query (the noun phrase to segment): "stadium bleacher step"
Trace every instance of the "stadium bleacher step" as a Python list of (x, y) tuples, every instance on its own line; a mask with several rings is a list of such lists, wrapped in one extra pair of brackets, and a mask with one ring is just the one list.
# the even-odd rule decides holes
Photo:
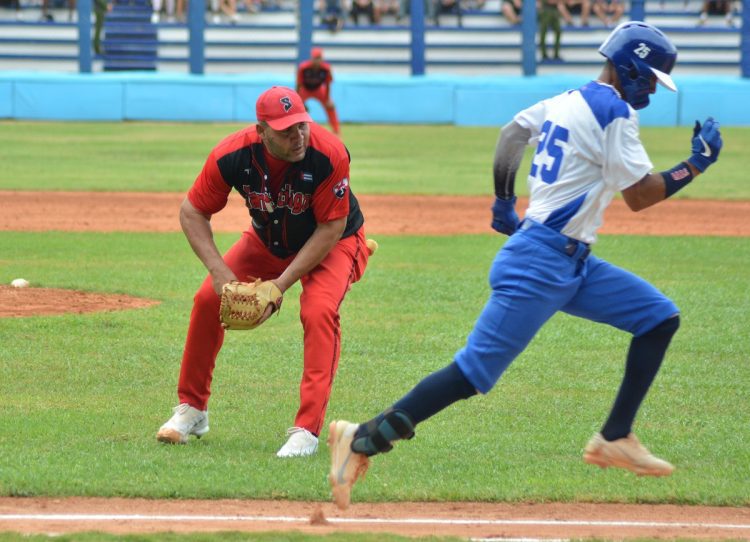
[(153, 63), (150, 60), (146, 61), (142, 61), (127, 59), (118, 60), (105, 57), (105, 62), (107, 66), (107, 71), (154, 71)]
[(110, 44), (106, 50), (106, 56), (112, 57), (117, 56), (129, 56), (152, 57), (157, 54), (158, 45), (154, 43), (147, 43), (143, 44), (137, 43), (122, 43), (118, 44)]
[(139, 23), (144, 24), (150, 22), (150, 11), (142, 10), (123, 9), (118, 11), (113, 11), (107, 15), (107, 19), (112, 23)]
[(127, 71), (131, 70), (146, 71), (153, 71), (157, 70), (158, 46), (158, 33), (156, 25), (151, 23), (152, 6), (150, 0), (116, 0), (111, 11), (107, 16), (104, 26), (103, 51), (103, 71)]

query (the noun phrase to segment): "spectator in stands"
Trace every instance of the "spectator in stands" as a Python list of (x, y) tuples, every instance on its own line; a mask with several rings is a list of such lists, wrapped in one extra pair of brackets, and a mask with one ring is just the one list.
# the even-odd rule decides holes
[(512, 25), (519, 25), (521, 21), (522, 0), (502, 0), (501, 11), (506, 20)]
[(397, 17), (400, 10), (400, 0), (376, 0), (376, 7), (382, 20), (383, 15), (392, 15), (395, 17)]
[(371, 26), (379, 23), (379, 12), (373, 0), (353, 0), (350, 15), (355, 25), (359, 25), (359, 15), (365, 15), (369, 18)]
[(21, 20), (22, 18), (20, 4), (20, 0), (10, 0), (6, 2), (0, 2), (0, 6), (9, 7), (7, 8), (15, 9), (15, 16), (16, 20)]
[[(42, 0), (41, 11), (42, 9), (41, 21), (46, 22), (54, 22), (54, 17), (50, 11), (50, 2), (54, 4), (54, 0)], [(74, 20), (76, 11), (76, 0), (67, 0), (69, 11), (69, 20), (72, 21)]]
[(457, 23), (460, 28), (462, 25), (462, 18), (463, 10), (461, 0), (435, 0), (435, 7), (434, 22), (436, 26), (440, 26), (439, 16), (442, 14), (451, 14), (457, 16)]
[(245, 0), (245, 8), (248, 13), (258, 13), (263, 9), (263, 5), (261, 0)]
[(613, 27), (618, 23), (624, 12), (624, 6), (621, 0), (595, 0), (593, 11), (606, 27)]
[[(172, 22), (178, 19), (182, 19), (184, 15), (184, 0), (166, 0), (165, 4), (165, 9), (167, 21)], [(159, 23), (161, 17), (163, 2), (162, 0), (152, 0), (152, 8), (153, 10), (151, 18), (151, 22), (155, 24)]]
[(111, 10), (111, 6), (107, 0), (93, 0), (93, 8), (95, 19), (93, 42), (93, 46), (94, 52), (98, 55), (102, 55), (101, 40), (101, 33), (104, 21), (107, 11)]
[(547, 32), (551, 29), (554, 33), (553, 59), (557, 61), (562, 60), (560, 56), (561, 30), (561, 19), (564, 7), (564, 0), (542, 0), (537, 3), (540, 40), (540, 49), (542, 61), (549, 61), (546, 43)]
[(734, 26), (733, 15), (734, 14), (733, 3), (729, 0), (705, 0), (702, 7), (698, 24), (700, 26), (704, 25), (708, 20), (709, 15), (716, 16), (724, 16), (727, 25), (732, 27)]
[[(431, 20), (435, 19), (435, 0), (423, 0), (424, 8), (424, 15), (426, 19)], [(399, 21), (404, 17), (410, 15), (411, 0), (400, 0), (400, 7), (399, 12), (397, 16), (397, 21)]]
[(235, 24), (239, 21), (236, 8), (236, 0), (210, 0), (212, 15), (212, 22), (218, 25), (221, 21), (220, 13), (223, 13), (229, 20), (230, 24)]
[(40, 20), (46, 22), (54, 22), (54, 17), (49, 11), (49, 4), (50, 0), (42, 0), (41, 12), (41, 16)]
[(166, 3), (162, 0), (151, 0), (152, 10), (151, 20), (152, 24), (157, 24), (164, 19), (161, 18), (164, 14), (166, 22), (185, 21), (185, 0), (166, 0)]
[(343, 28), (345, 16), (345, 10), (341, 0), (320, 0), (318, 9), (321, 16), (321, 23), (327, 26), (331, 32), (337, 32)]
[(567, 25), (574, 26), (572, 15), (579, 15), (581, 26), (585, 27), (589, 27), (589, 20), (591, 9), (592, 9), (591, 0), (565, 0), (565, 7), (567, 11), (567, 17), (563, 13), (563, 17)]
[(321, 48), (315, 46), (311, 51), (311, 58), (301, 63), (298, 67), (296, 81), (296, 90), (304, 102), (311, 98), (318, 100), (325, 109), (332, 132), (340, 137), (340, 128), (335, 105), (330, 96), (331, 86), (333, 79), (331, 66), (323, 60), (323, 52)]

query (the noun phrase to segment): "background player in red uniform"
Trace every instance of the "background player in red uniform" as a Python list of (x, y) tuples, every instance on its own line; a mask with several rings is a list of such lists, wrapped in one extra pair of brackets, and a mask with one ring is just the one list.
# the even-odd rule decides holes
[(325, 109), (331, 129), (336, 135), (340, 135), (340, 128), (335, 105), (330, 96), (331, 85), (333, 80), (331, 68), (329, 64), (323, 60), (323, 52), (321, 48), (315, 46), (311, 51), (311, 58), (303, 62), (298, 66), (296, 84), (297, 91), (304, 101), (313, 98), (319, 101)]
[[(225, 335), (219, 320), (221, 286), (233, 280), (247, 281), (252, 277), (273, 281), (282, 292), (301, 280), (300, 313), (304, 334), (304, 367), (300, 389), (300, 406), (286, 444), (276, 453), (280, 458), (315, 454), (341, 350), (339, 308), (348, 290), (364, 273), (369, 256), (363, 230), (364, 219), (355, 196), (349, 188), (349, 154), (340, 139), (312, 121), (300, 96), (290, 88), (274, 87), (261, 94), (256, 104), (257, 123), (226, 137), (212, 151), (180, 208), (180, 224), (191, 246), (210, 273), (195, 296), (183, 357), (177, 392), (179, 401), (172, 417), (159, 429), (157, 440), (169, 443), (186, 443), (190, 434), (200, 437), (209, 430), (207, 406), (214, 365)], [(233, 188), (245, 199), (253, 223), (222, 258), (212, 236), (210, 218), (224, 207)]]

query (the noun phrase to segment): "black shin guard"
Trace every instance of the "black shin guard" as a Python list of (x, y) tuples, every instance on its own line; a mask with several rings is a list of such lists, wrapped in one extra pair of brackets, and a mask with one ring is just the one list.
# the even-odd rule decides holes
[(404, 439), (411, 439), (414, 435), (414, 423), (409, 415), (401, 410), (395, 410), (391, 408), (387, 410), (373, 420), (359, 426), (351, 445), (351, 449), (355, 452), (370, 456), (391, 451), (393, 441)]
[(370, 421), (359, 426), (352, 444), (352, 450), (369, 456), (390, 451), (394, 441), (413, 438), (415, 426), (458, 400), (466, 399), (478, 393), (465, 377), (454, 361), (449, 365), (429, 375), (390, 408)]

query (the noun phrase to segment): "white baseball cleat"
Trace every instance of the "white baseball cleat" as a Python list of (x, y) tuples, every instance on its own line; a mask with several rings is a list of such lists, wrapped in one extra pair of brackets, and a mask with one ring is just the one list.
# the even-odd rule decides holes
[(306, 429), (298, 427), (292, 427), (287, 430), (288, 440), (276, 454), (278, 458), (300, 457), (313, 455), (317, 451), (318, 445), (318, 438)]
[(329, 427), (328, 445), (331, 453), (331, 469), (329, 475), (329, 480), (332, 490), (334, 501), (338, 508), (343, 510), (349, 507), (352, 486), (359, 478), (364, 476), (369, 466), (369, 458), (365, 455), (351, 451), (351, 444), (357, 429), (359, 425), (345, 421), (332, 421)]
[(674, 466), (668, 462), (656, 457), (640, 443), (636, 436), (632, 432), (626, 437), (611, 441), (607, 441), (600, 433), (596, 433), (590, 440), (585, 448), (583, 458), (586, 463), (596, 465), (602, 468), (617, 467), (626, 469), (638, 475), (657, 476), (669, 476), (674, 470)]
[(186, 403), (182, 403), (173, 409), (174, 413), (172, 417), (160, 428), (157, 434), (157, 440), (161, 442), (176, 444), (186, 444), (188, 440), (189, 435), (195, 435), (198, 439), (209, 431), (208, 418), (208, 411), (201, 411), (191, 406)]

